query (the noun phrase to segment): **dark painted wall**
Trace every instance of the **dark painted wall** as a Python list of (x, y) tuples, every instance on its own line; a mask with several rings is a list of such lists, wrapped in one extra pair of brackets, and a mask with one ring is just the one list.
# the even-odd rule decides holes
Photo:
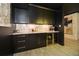
[(12, 32), (12, 28), (4, 27), (0, 27), (0, 56), (3, 55), (10, 55), (12, 50), (11, 49), (11, 40), (9, 34), (13, 33)]

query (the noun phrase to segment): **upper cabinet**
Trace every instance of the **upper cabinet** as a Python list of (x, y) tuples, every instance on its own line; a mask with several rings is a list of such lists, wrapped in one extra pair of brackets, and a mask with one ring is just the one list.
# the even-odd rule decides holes
[(29, 18), (31, 22), (32, 23), (45, 25), (43, 24), (52, 24), (53, 16), (53, 15), (52, 11), (49, 11), (44, 9), (33, 7), (29, 7)]
[(12, 23), (24, 23), (37, 24), (41, 24), (42, 25), (47, 24), (45, 25), (50, 24), (52, 24), (53, 19), (54, 15), (53, 17), (53, 13), (54, 12), (50, 11), (36, 7), (28, 5), (29, 4), (12, 4)]
[(10, 4), (8, 3), (0, 3), (0, 26), (11, 27), (10, 18)]
[(29, 7), (29, 12), (28, 10), (29, 14), (29, 19), (30, 23), (36, 23), (36, 21), (38, 18), (39, 13), (38, 12), (38, 8), (30, 6)]
[(15, 15), (14, 18), (15, 23), (29, 23), (28, 11), (25, 9), (23, 9), (15, 8), (14, 11), (15, 9), (14, 14)]
[(53, 20), (53, 16), (54, 18), (53, 13), (52, 11), (44, 10), (43, 11), (43, 20), (44, 24), (52, 24)]
[(12, 11), (11, 9), (12, 13), (11, 15), (12, 15), (11, 19), (12, 17), (12, 23), (22, 23), (20, 24), (25, 23), (29, 23), (29, 18), (28, 14), (29, 16), (27, 4), (18, 3), (20, 4), (15, 3), (10, 5), (12, 6), (11, 7)]

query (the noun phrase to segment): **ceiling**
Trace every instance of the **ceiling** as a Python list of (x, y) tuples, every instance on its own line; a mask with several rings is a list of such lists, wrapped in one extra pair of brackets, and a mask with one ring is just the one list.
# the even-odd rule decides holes
[(54, 9), (60, 9), (62, 7), (63, 3), (36, 3), (34, 4), (38, 5), (49, 8)]
[[(62, 8), (63, 3), (31, 3), (33, 4), (45, 7), (57, 10)], [(27, 8), (28, 7), (28, 3), (12, 3), (12, 5), (17, 7), (20, 8)], [(27, 6), (26, 7), (26, 5), (27, 5)]]

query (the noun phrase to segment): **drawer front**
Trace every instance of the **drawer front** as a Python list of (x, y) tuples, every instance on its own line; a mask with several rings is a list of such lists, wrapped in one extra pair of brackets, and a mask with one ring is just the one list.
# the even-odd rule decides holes
[(26, 39), (26, 35), (17, 35), (13, 36), (13, 39), (19, 41), (17, 40), (22, 40)]
[(23, 37), (19, 38), (15, 38), (16, 41), (22, 41), (26, 39), (26, 37), (21, 38)]
[(14, 49), (15, 54), (17, 52), (25, 51), (26, 49), (26, 38), (27, 40), (26, 35), (16, 35), (14, 36), (13, 37)]
[(25, 51), (26, 50), (25, 41), (26, 40), (21, 40), (23, 41), (16, 41), (14, 44), (14, 52), (18, 52)]
[(25, 46), (25, 42), (20, 42), (22, 43), (15, 43), (15, 47), (20, 47)]
[(26, 47), (24, 46), (19, 47), (15, 48), (14, 52), (21, 52), (26, 50)]
[(21, 40), (23, 41), (16, 41), (14, 44), (14, 52), (16, 53), (17, 52), (21, 52), (26, 50), (26, 48), (25, 43), (26, 45), (25, 40)]
[(15, 44), (20, 43), (25, 43), (26, 40), (23, 39), (19, 40), (20, 39), (14, 41)]
[(21, 41), (26, 39), (26, 37), (14, 37), (12, 38), (16, 41)]
[(27, 36), (22, 34), (20, 35), (16, 35), (13, 37), (25, 37)]

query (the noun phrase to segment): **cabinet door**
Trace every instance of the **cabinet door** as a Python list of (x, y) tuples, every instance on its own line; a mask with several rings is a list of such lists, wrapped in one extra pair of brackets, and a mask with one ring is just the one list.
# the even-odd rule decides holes
[(31, 46), (30, 45), (30, 38), (28, 37), (30, 37), (27, 33), (25, 40), (26, 40), (25, 44), (26, 48), (26, 50), (29, 50)]
[(52, 16), (53, 13), (51, 11), (45, 10), (43, 11), (43, 15), (44, 19), (43, 17), (43, 23), (46, 24), (52, 24), (53, 17)]
[(30, 23), (39, 24), (43, 24), (41, 25), (46, 24), (52, 24), (52, 21), (53, 17), (52, 16), (52, 12), (44, 9), (33, 7), (30, 6), (29, 9), (29, 15)]
[(34, 7), (29, 7), (29, 18), (31, 23), (38, 24), (43, 24), (43, 9), (38, 8)]
[(43, 47), (46, 46), (46, 34), (42, 34), (44, 33), (40, 34), (39, 35), (39, 40), (38, 38), (39, 47)]
[(37, 11), (38, 8), (30, 6), (29, 7), (29, 17), (30, 23), (35, 23), (33, 24), (37, 23), (38, 15), (38, 9)]
[(26, 44), (25, 39), (26, 39), (25, 35), (17, 35), (13, 36), (13, 48), (14, 52), (19, 52), (27, 50), (26, 49), (25, 42)]
[(37, 24), (52, 24), (53, 17), (52, 14), (54, 14), (50, 11), (43, 9), (38, 8), (37, 11), (38, 9), (38, 15)]
[(54, 16), (52, 11), (48, 11), (47, 15), (49, 16), (47, 18), (49, 23), (50, 24), (52, 25), (53, 23)]
[(48, 18), (48, 12), (47, 14), (48, 11), (44, 9), (42, 11), (43, 15), (42, 16), (43, 20), (43, 24), (49, 24), (48, 21), (49, 21)]
[(43, 13), (43, 9), (38, 8), (37, 11), (38, 9), (38, 18), (36, 22), (38, 24), (42, 24), (43, 25), (44, 24), (43, 17), (44, 19)]
[(15, 18), (14, 16), (14, 22), (17, 23), (29, 23), (29, 18), (27, 9), (23, 9), (15, 8), (14, 11), (15, 9), (14, 14)]
[(37, 40), (37, 47), (40, 48), (38, 47), (42, 47), (46, 46), (46, 34), (42, 34), (44, 33), (40, 34), (37, 34), (38, 39)]
[(33, 34), (29, 36), (30, 40), (30, 45), (29, 45), (31, 50), (32, 49), (33, 49), (38, 47), (37, 43), (38, 44), (37, 40), (38, 42), (38, 38), (36, 34)]

